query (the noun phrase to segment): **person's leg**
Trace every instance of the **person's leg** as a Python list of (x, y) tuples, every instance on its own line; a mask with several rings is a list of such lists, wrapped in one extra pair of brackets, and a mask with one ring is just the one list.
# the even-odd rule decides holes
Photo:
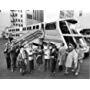
[(54, 71), (54, 59), (52, 59), (51, 64), (51, 73), (55, 72)]
[(18, 62), (20, 73), (22, 73), (23, 72), (22, 67), (22, 61), (20, 61)]
[(31, 61), (29, 61), (29, 73), (31, 73)]
[(8, 60), (9, 69), (11, 69), (11, 63), (10, 54), (9, 54), (8, 58), (9, 62)]
[(45, 72), (47, 69), (47, 59), (45, 59), (44, 70)]
[(6, 59), (7, 69), (9, 69), (9, 59), (7, 55)]
[(26, 62), (22, 61), (22, 69), (21, 67), (22, 71), (21, 73), (23, 76), (26, 72), (26, 68), (25, 63)]
[(54, 72), (56, 72), (56, 60), (54, 60)]
[(58, 64), (58, 70), (61, 71), (63, 70), (62, 59), (62, 58), (61, 56)]
[(63, 65), (59, 65), (59, 71), (61, 72), (63, 69)]
[(49, 72), (50, 69), (50, 59), (47, 60), (47, 66)]
[(34, 70), (34, 58), (32, 61), (32, 70)]
[(78, 75), (80, 70), (80, 62), (78, 62), (78, 65), (76, 70), (75, 75)]
[(30, 74), (32, 71), (32, 60), (28, 62), (30, 63), (29, 65), (30, 69), (29, 67), (30, 72), (29, 70)]
[(70, 68), (66, 67), (65, 72), (65, 74), (68, 74), (69, 73), (68, 70)]
[(33, 69), (33, 60), (31, 60), (31, 73)]
[(16, 68), (16, 63), (17, 57), (18, 56), (14, 55), (14, 68)]
[(14, 56), (11, 52), (10, 54), (11, 64), (11, 71), (14, 72)]

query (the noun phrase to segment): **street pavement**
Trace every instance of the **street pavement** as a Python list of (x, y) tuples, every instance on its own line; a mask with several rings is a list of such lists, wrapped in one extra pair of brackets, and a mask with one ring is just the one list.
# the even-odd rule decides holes
[(77, 76), (76, 76), (72, 73), (71, 73), (68, 75), (64, 75), (64, 72), (59, 72), (57, 71), (55, 75), (56, 76), (50, 76), (50, 72), (49, 71), (45, 72), (44, 72), (43, 68), (43, 64), (39, 69), (39, 67), (35, 67), (35, 69), (33, 73), (31, 74), (26, 74), (23, 76), (18, 72), (20, 71), (11, 72), (11, 71), (6, 69), (6, 63), (5, 58), (3, 53), (4, 47), (6, 40), (4, 40), (0, 39), (0, 79), (89, 79), (90, 77), (90, 59), (89, 61), (90, 57), (84, 60), (84, 61), (81, 66), (80, 74)]

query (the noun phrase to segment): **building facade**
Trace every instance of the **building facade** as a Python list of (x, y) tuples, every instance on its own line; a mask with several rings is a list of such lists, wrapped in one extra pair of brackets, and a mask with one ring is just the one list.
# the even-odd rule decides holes
[(11, 33), (14, 35), (12, 36), (18, 37), (16, 36), (21, 36), (21, 32), (22, 33), (26, 33), (27, 31), (28, 30), (24, 30), (24, 32), (23, 31), (22, 27), (23, 29), (25, 26), (25, 28), (29, 26), (29, 25), (36, 24), (43, 22), (44, 18), (44, 11), (42, 10), (10, 10), (10, 16), (11, 26), (6, 29), (6, 32), (10, 34)]
[(33, 19), (39, 21), (39, 22), (43, 22), (44, 20), (44, 11), (42, 10), (33, 10)]
[(27, 25), (30, 25), (36, 23), (43, 22), (44, 18), (44, 11), (42, 10), (11, 10), (10, 16), (11, 18), (11, 26), (19, 27), (23, 27)]
[(26, 20), (25, 15), (25, 11), (19, 10), (11, 10), (10, 13), (11, 26), (12, 27), (21, 27), (25, 26), (25, 20), (26, 22), (25, 18)]

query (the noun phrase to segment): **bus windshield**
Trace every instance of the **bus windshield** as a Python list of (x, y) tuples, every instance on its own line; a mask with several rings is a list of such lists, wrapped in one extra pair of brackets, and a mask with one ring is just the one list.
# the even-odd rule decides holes
[(70, 34), (70, 33), (65, 21), (59, 21), (59, 26), (62, 33), (63, 34)]
[(45, 26), (45, 30), (55, 30), (56, 28), (56, 22), (51, 22), (53, 23), (47, 23)]

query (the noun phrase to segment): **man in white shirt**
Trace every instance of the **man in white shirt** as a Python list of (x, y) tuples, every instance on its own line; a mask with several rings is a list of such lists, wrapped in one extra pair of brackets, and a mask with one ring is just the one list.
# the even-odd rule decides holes
[(50, 70), (50, 51), (49, 44), (48, 44), (44, 46), (44, 57), (45, 63), (44, 68), (45, 72), (47, 69)]
[(28, 58), (29, 64), (28, 62), (29, 66), (29, 73), (31, 73), (34, 69), (34, 51), (32, 45), (33, 44), (28, 44), (26, 48), (27, 54), (28, 52)]

